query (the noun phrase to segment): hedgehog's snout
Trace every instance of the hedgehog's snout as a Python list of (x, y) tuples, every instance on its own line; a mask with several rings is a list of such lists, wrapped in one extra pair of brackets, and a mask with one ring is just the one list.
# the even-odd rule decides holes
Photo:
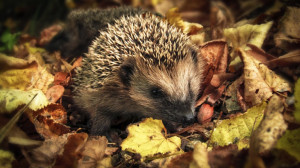
[(185, 122), (183, 123), (193, 123), (195, 120), (195, 116), (193, 112), (188, 112), (188, 113), (184, 115), (184, 120)]
[(182, 115), (182, 121), (181, 122), (184, 126), (192, 124), (196, 121), (195, 118), (194, 110), (189, 110), (191, 111), (188, 111)]

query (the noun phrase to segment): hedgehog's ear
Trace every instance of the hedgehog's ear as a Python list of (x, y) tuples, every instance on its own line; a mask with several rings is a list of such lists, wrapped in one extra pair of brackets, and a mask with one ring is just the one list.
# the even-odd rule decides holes
[(130, 82), (132, 74), (133, 74), (134, 68), (136, 64), (135, 59), (131, 58), (127, 58), (125, 62), (120, 66), (119, 77), (120, 75), (121, 80), (125, 86), (130, 86)]

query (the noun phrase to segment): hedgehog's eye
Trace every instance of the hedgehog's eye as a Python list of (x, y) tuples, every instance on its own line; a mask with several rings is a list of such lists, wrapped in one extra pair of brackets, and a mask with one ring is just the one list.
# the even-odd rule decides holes
[(160, 98), (164, 96), (164, 93), (161, 88), (157, 87), (153, 87), (150, 91), (151, 96), (154, 98)]

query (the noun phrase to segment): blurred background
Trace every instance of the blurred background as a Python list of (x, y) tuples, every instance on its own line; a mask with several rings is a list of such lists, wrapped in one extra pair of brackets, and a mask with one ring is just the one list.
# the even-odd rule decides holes
[[(20, 35), (27, 34), (32, 37), (36, 37), (40, 36), (40, 32), (44, 29), (54, 24), (63, 23), (67, 16), (70, 10), (81, 8), (106, 8), (127, 5), (144, 8), (157, 12), (164, 15), (172, 8), (177, 7), (184, 21), (199, 23), (206, 28), (216, 26), (224, 28), (229, 27), (241, 20), (250, 19), (255, 19), (254, 23), (258, 24), (267, 20), (275, 20), (284, 13), (282, 12), (277, 12), (283, 9), (283, 6), (300, 6), (299, 0), (217, 0), (149, 0), (41, 0), (2, 0), (0, 3), (0, 9), (1, 13), (0, 18), (0, 34), (1, 38), (0, 43), (0, 47), (9, 43), (4, 39), (8, 39), (14, 43)], [(210, 39), (216, 39), (220, 35), (214, 35), (216, 36)]]

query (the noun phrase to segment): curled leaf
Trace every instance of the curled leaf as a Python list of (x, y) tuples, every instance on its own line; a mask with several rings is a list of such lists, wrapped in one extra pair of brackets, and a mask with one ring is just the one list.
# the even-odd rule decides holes
[(245, 101), (249, 103), (251, 105), (250, 106), (258, 104), (266, 100), (272, 96), (273, 91), (279, 92), (283, 92), (287, 91), (291, 92), (291, 84), (286, 80), (277, 74), (255, 59), (248, 55), (249, 54), (242, 50), (240, 50), (242, 59), (244, 64), (244, 77), (245, 91), (244, 93), (245, 97)]

